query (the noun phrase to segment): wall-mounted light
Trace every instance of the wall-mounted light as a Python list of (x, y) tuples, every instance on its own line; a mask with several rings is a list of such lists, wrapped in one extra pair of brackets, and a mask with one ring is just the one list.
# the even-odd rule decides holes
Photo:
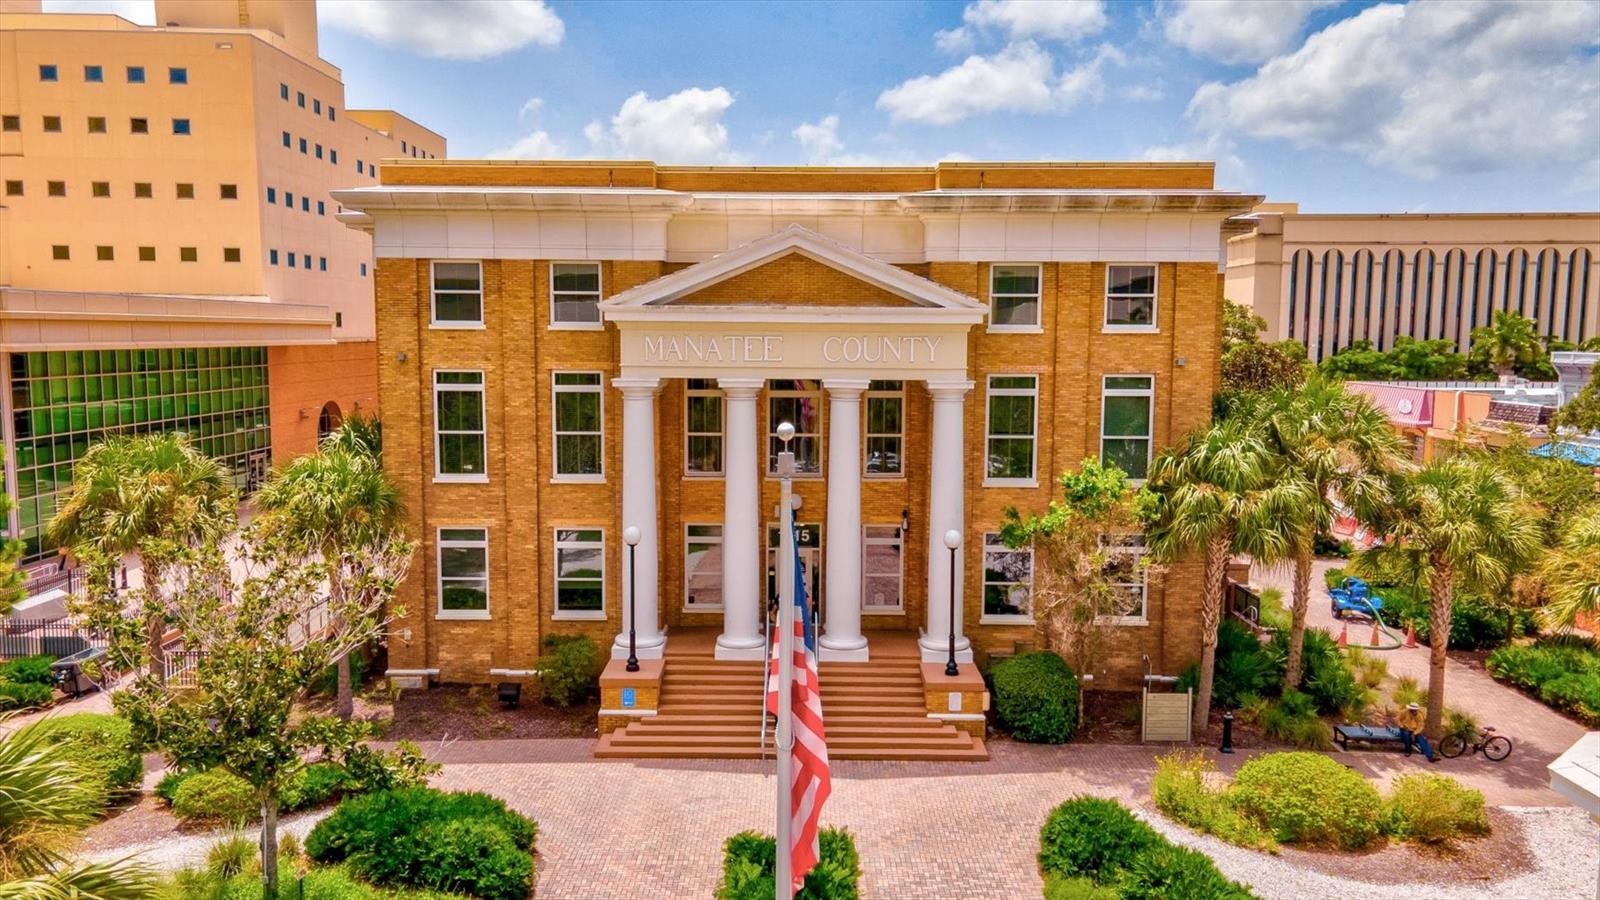
[(403, 364), (407, 359), (407, 355), (405, 351), (399, 351), (397, 354), (397, 360)]
[(910, 533), (909, 510), (902, 508), (901, 530), (903, 535), (907, 535)]

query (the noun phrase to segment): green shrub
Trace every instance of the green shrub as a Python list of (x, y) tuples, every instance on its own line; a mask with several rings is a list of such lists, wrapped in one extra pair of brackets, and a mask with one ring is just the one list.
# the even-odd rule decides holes
[[(1507, 636), (1507, 615), (1513, 616), (1513, 631), (1518, 634), (1531, 633), (1534, 623), (1532, 612), (1524, 610), (1506, 610), (1474, 595), (1458, 595), (1453, 602), (1450, 635), (1450, 648), (1466, 650), (1495, 648), (1505, 644)], [(1414, 630), (1417, 640), (1424, 644), (1431, 644), (1430, 603), (1426, 587), (1396, 586), (1373, 588), (1384, 600), (1384, 623), (1403, 633), (1408, 625)]]
[(54, 688), (47, 684), (40, 684), (28, 682), (13, 682), (0, 680), (0, 711), (35, 709), (48, 706), (54, 698)]
[(223, 769), (214, 769), (206, 772), (197, 773), (183, 780), (173, 793), (172, 809), (175, 816), (186, 823), (202, 822), (235, 824), (255, 821), (260, 815), (260, 805), (255, 788), (243, 779)]
[[(337, 664), (332, 664), (325, 669), (312, 681), (311, 689), (313, 693), (328, 696), (335, 696), (337, 689)], [(348, 657), (352, 690), (357, 690), (366, 680), (370, 663), (360, 650), (349, 653)]]
[(221, 879), (228, 879), (255, 866), (258, 859), (258, 846), (255, 841), (245, 835), (242, 830), (234, 829), (208, 847), (206, 858), (206, 872)]
[(1448, 776), (1425, 773), (1410, 773), (1397, 778), (1391, 786), (1388, 802), (1388, 829), (1397, 838), (1432, 844), (1445, 844), (1464, 834), (1480, 835), (1488, 833), (1490, 827), (1485, 808), (1485, 799), (1480, 791), (1464, 787)]
[(1394, 702), (1397, 706), (1404, 707), (1414, 704), (1421, 706), (1427, 703), (1427, 693), (1414, 676), (1398, 676), (1392, 694)]
[(1283, 603), (1283, 591), (1277, 588), (1265, 588), (1260, 592), (1259, 623), (1262, 627), (1277, 630), (1288, 630), (1292, 623), (1292, 613)]
[(1324, 571), (1324, 579), (1325, 587), (1329, 590), (1341, 587), (1344, 579), (1348, 574), (1347, 570), (1342, 567), (1331, 567)]
[(1145, 851), (1133, 860), (1118, 883), (1118, 896), (1124, 900), (1172, 900), (1176, 898), (1205, 898), (1209, 900), (1243, 900), (1254, 896), (1244, 887), (1223, 877), (1208, 857), (1195, 851), (1164, 843)]
[(543, 640), (543, 653), (538, 662), (543, 697), (546, 702), (559, 707), (569, 707), (587, 702), (598, 695), (598, 677), (603, 664), (598, 650), (593, 640), (586, 636), (550, 635)]
[(1022, 654), (1002, 661), (991, 668), (995, 707), (998, 722), (1020, 742), (1063, 743), (1070, 739), (1077, 723), (1079, 695), (1078, 681), (1071, 669), (1061, 657), (1051, 652), (1040, 651)]
[[(1335, 639), (1319, 629), (1306, 629), (1302, 647), (1301, 690), (1313, 700), (1316, 710), (1323, 713), (1344, 712), (1364, 705), (1368, 700), (1367, 691), (1357, 681), (1339, 650)], [(1273, 664), (1272, 681), (1281, 682), (1286, 669), (1290, 635), (1286, 632), (1277, 632), (1269, 646)]]
[(346, 776), (342, 767), (332, 762), (316, 762), (298, 771), (279, 792), (280, 805), (283, 811), (290, 812), (319, 806), (332, 800), (345, 788)]
[(1152, 783), (1152, 796), (1160, 812), (1181, 823), (1234, 844), (1262, 850), (1276, 851), (1276, 841), (1254, 821), (1240, 814), (1223, 791), (1207, 784), (1208, 776), (1215, 772), (1215, 765), (1201, 753), (1178, 750), (1157, 758), (1158, 769)]
[(154, 790), (155, 796), (170, 807), (173, 802), (177, 790), (184, 782), (197, 773), (193, 770), (173, 769), (166, 772), (157, 784)]
[(1600, 726), (1600, 652), (1593, 641), (1571, 636), (1543, 638), (1530, 645), (1506, 646), (1489, 654), (1486, 665), (1491, 675), (1535, 695), (1548, 706), (1576, 716), (1592, 726)]
[(1069, 877), (1086, 877), (1101, 883), (1108, 883), (1137, 856), (1164, 841), (1150, 826), (1134, 817), (1129, 811), (1115, 801), (1083, 796), (1064, 802), (1052, 811), (1041, 831), (1038, 860), (1041, 872)]
[(1346, 661), (1357, 681), (1365, 688), (1374, 689), (1380, 687), (1388, 673), (1387, 661), (1358, 647), (1350, 647), (1346, 652)]
[(130, 722), (115, 715), (94, 713), (78, 713), (70, 715), (46, 718), (40, 722), (40, 727), (47, 731), (63, 755), (73, 760), (81, 769), (86, 781), (93, 784), (102, 805), (134, 788), (142, 780), (144, 768), (142, 755), (134, 747)]
[(1321, 754), (1301, 752), (1269, 753), (1252, 759), (1240, 768), (1228, 793), (1233, 806), (1271, 831), (1278, 841), (1356, 849), (1366, 846), (1380, 833), (1383, 817), (1383, 804), (1376, 790), (1362, 776)]
[(53, 686), (55, 678), (50, 666), (56, 658), (48, 655), (37, 655), (17, 658), (0, 665), (0, 680), (16, 684), (33, 684)]
[[(776, 838), (748, 830), (728, 838), (723, 845), (723, 873), (715, 894), (716, 900), (763, 900), (775, 894)], [(799, 900), (853, 900), (859, 896), (860, 863), (853, 836), (844, 829), (826, 828), (819, 832), (819, 861), (807, 875), (802, 887), (794, 896)]]
[[(299, 879), (286, 867), (280, 874), (280, 897), (309, 900), (455, 900), (461, 896), (423, 889), (378, 889), (357, 879), (344, 867), (314, 868)], [(175, 874), (167, 883), (163, 897), (185, 900), (262, 900), (263, 894), (260, 875), (255, 871), (247, 871), (225, 880), (207, 873), (184, 870)]]
[(1070, 878), (1055, 874), (1048, 874), (1044, 881), (1044, 900), (1118, 900), (1120, 894), (1114, 888), (1100, 885), (1090, 879), (1078, 877)]
[[(1212, 701), (1215, 707), (1237, 709), (1248, 699), (1272, 688), (1277, 678), (1272, 655), (1249, 628), (1234, 619), (1224, 619), (1219, 625), (1214, 669)], [(1184, 670), (1174, 687), (1175, 692), (1198, 689), (1199, 665), (1197, 661)]]
[[(310, 832), (304, 849), (312, 859), (322, 863), (346, 862), (354, 874), (379, 885), (447, 888), (491, 900), (526, 895), (532, 871), (530, 858), (525, 868), (505, 852), (509, 847), (526, 858), (535, 843), (537, 827), (531, 820), (507, 808), (503, 802), (482, 793), (446, 793), (423, 786), (363, 795), (345, 800)], [(506, 894), (515, 884), (521, 884), (522, 894)], [(503, 835), (504, 840), (483, 837), (491, 831)], [(466, 822), (479, 823), (469, 829), (461, 824)]]
[(1261, 716), (1261, 727), (1270, 737), (1291, 745), (1308, 749), (1325, 750), (1331, 748), (1331, 731), (1318, 715), (1314, 703), (1308, 695), (1294, 690), (1284, 691), (1280, 699), (1268, 704)]

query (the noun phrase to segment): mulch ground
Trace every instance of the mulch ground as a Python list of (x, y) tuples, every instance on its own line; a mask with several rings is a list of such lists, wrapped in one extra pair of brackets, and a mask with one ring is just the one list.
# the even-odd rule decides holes
[(383, 733), (383, 740), (409, 740), (420, 743), (454, 739), (473, 740), (598, 737), (598, 704), (587, 704), (565, 709), (549, 706), (534, 700), (524, 699), (518, 707), (509, 709), (500, 706), (492, 686), (446, 686), (423, 691), (404, 691), (393, 704), (392, 721)]
[(1488, 812), (1492, 833), (1482, 837), (1463, 839), (1450, 846), (1437, 847), (1408, 843), (1389, 843), (1361, 852), (1317, 851), (1283, 847), (1280, 855), (1288, 862), (1330, 875), (1381, 885), (1397, 883), (1465, 884), (1494, 881), (1532, 871), (1536, 862), (1521, 824), (1503, 811), (1491, 807)]

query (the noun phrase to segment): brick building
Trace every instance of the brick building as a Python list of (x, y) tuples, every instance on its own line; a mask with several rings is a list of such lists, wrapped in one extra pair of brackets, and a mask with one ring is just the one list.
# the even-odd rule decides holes
[[(637, 645), (647, 659), (701, 637), (716, 660), (759, 659), (775, 542), (777, 424), (795, 424), (802, 553), (821, 616), (824, 660), (860, 661), (919, 636), (922, 660), (945, 659), (952, 558), (940, 536), (959, 529), (954, 606), (961, 659), (1037, 641), (1030, 551), (1006, 551), (995, 535), (1006, 507), (1042, 510), (1057, 491), (1055, 475), (1097, 455), (1142, 476), (1153, 452), (1208, 421), (1219, 368), (1222, 224), (1260, 199), (1215, 189), (1210, 163), (951, 164), (905, 169), (758, 169), (666, 167), (647, 163), (407, 162), (384, 164), (380, 185), (336, 191), (347, 222), (375, 234), (380, 387), (387, 461), (422, 547), (390, 643), (390, 675), (406, 683), (502, 681), (535, 669), (544, 636), (582, 632), (626, 655), (628, 605), (624, 529), (637, 526)], [(1138, 537), (1118, 541), (1130, 579), (1103, 683), (1133, 687), (1144, 664), (1174, 674), (1198, 655), (1198, 567), (1187, 562), (1138, 578)]]

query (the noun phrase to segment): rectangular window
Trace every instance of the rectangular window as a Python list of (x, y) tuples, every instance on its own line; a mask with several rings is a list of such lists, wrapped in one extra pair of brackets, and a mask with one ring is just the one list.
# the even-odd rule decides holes
[(329, 121), (336, 121), (336, 110), (334, 106), (330, 104), (327, 109)]
[(865, 457), (864, 472), (866, 476), (899, 476), (903, 474), (904, 389), (901, 381), (875, 381), (870, 382), (865, 398)]
[(91, 192), (93, 197), (102, 198), (107, 198), (111, 196), (111, 192), (109, 182), (99, 181), (91, 182)]
[(325, 205), (324, 201), (319, 200), (316, 205), (317, 207), (317, 213), (320, 217), (320, 215), (325, 215)]
[(308, 153), (308, 140), (302, 137), (298, 139), (298, 144), (299, 152), (303, 154), (303, 155)]
[(713, 524), (687, 524), (685, 528), (684, 603), (686, 611), (709, 611), (723, 609), (723, 557), (722, 544), (723, 526)]
[(269, 204), (276, 204), (276, 188), (268, 186), (266, 190), (266, 197)]
[(225, 247), (223, 250), (223, 257), (225, 262), (229, 262), (236, 263), (241, 261), (241, 249), (236, 247)]
[(435, 261), (432, 265), (432, 325), (446, 327), (479, 326), (483, 324), (482, 271), (481, 262), (457, 262)]
[(180, 261), (185, 262), (194, 262), (198, 260), (197, 247), (180, 247)]
[(335, 316), (335, 328), (342, 327), (342, 312), (336, 311)]
[(331, 165), (337, 165), (338, 161), (337, 150), (333, 148), (329, 148), (329, 160)]
[(177, 199), (194, 199), (195, 195), (193, 183), (176, 183), (175, 190)]
[(58, 70), (56, 65), (52, 64), (42, 64), (38, 66), (39, 76), (39, 80), (43, 82), (54, 82), (58, 81)]
[(1100, 546), (1104, 554), (1102, 572), (1113, 593), (1109, 612), (1100, 619), (1112, 624), (1145, 624), (1147, 620), (1148, 572), (1144, 559), (1146, 550), (1144, 534), (1100, 535)]
[(321, 271), (327, 271), (327, 262), (326, 257), (318, 257), (319, 269)]
[(437, 533), (439, 618), (487, 618), (489, 597), (487, 528), (440, 528)]
[(599, 327), (600, 317), (598, 306), (601, 296), (599, 263), (557, 263), (551, 263), (551, 325), (569, 325)]
[(1101, 462), (1116, 464), (1133, 479), (1142, 480), (1146, 476), (1152, 452), (1153, 392), (1153, 376), (1107, 376), (1103, 378), (1101, 429)]
[(45, 132), (58, 133), (62, 131), (61, 117), (53, 115), (42, 116), (42, 127)]
[(68, 245), (52, 245), (52, 258), (55, 260), (70, 260), (70, 250)]
[(313, 98), (313, 113), (319, 115), (321, 114), (321, 101)]
[(402, 139), (401, 143), (402, 147), (402, 155), (406, 155), (408, 147), (406, 141)]
[(486, 453), (484, 379), (482, 371), (436, 371), (434, 377), (435, 456), (437, 480), (486, 480)]
[(289, 86), (285, 83), (280, 83), (280, 99), (287, 100), (289, 96)]
[(297, 254), (290, 250), (287, 254), (287, 263), (288, 267), (293, 268), (297, 266)]
[(897, 525), (864, 525), (863, 529), (862, 568), (862, 613), (867, 614), (899, 613), (903, 608), (903, 529)]
[(302, 194), (301, 201), (301, 208), (302, 212), (310, 212), (310, 202), (308, 197)]
[(104, 79), (103, 67), (99, 65), (84, 65), (84, 81), (90, 83), (102, 83)]
[(604, 619), (604, 548), (603, 531), (599, 529), (555, 529), (555, 604), (554, 615), (558, 618)]
[(1008, 548), (998, 533), (989, 532), (983, 535), (983, 619), (1007, 621), (1023, 620), (1031, 623), (1033, 619), (1032, 595), (1033, 583), (1033, 549), (1029, 547), (1014, 549)]
[(220, 199), (230, 200), (237, 199), (238, 195), (238, 189), (236, 184), (223, 184), (219, 186)]
[(796, 474), (802, 476), (818, 476), (822, 470), (822, 381), (813, 379), (778, 379), (768, 381), (768, 422), (769, 448), (767, 470), (768, 475), (776, 475), (778, 454), (785, 448), (776, 432), (779, 425), (788, 421), (795, 429), (795, 435), (788, 447), (795, 454)]
[(987, 384), (986, 462), (985, 484), (1032, 485), (1036, 483), (1035, 463), (1038, 389), (1038, 377), (1031, 375), (990, 375)]
[(715, 475), (723, 472), (723, 396), (713, 379), (688, 379), (685, 383), (685, 468), (689, 475)]
[(114, 261), (114, 251), (112, 246), (106, 245), (98, 245), (96, 248), (97, 261)]
[(297, 105), (302, 108), (306, 107), (306, 96), (304, 92), (297, 92)]
[(303, 255), (303, 268), (309, 271), (312, 267), (312, 255), (308, 252)]
[(314, 155), (318, 160), (323, 158), (323, 146), (319, 143), (314, 145)]
[(132, 84), (144, 84), (146, 80), (145, 74), (145, 70), (143, 66), (126, 66), (126, 82)]
[(269, 249), (269, 264), (274, 266), (279, 264), (279, 251), (276, 249)]
[(1105, 311), (1105, 326), (1107, 330), (1154, 330), (1156, 326), (1156, 265), (1107, 265)]
[(130, 118), (130, 133), (135, 134), (149, 134), (149, 123), (147, 118), (139, 117)]
[(365, 277), (367, 274), (367, 263), (363, 262), (359, 264), (359, 273), (361, 277)]
[(603, 476), (603, 410), (602, 377), (599, 372), (556, 372), (552, 374), (554, 431), (555, 477), (560, 478), (591, 478)]
[(66, 196), (66, 189), (64, 181), (47, 181), (47, 195), (55, 197), (62, 197)]
[(357, 166), (358, 174), (364, 174), (365, 165), (363, 160), (357, 160)]
[(155, 261), (156, 257), (156, 252), (154, 246), (140, 246), (138, 249), (138, 256), (140, 261)]
[(1040, 328), (1042, 266), (1035, 264), (993, 264), (990, 269), (990, 331), (1018, 330), (1032, 331)]
[(174, 118), (172, 121), (172, 133), (175, 135), (186, 136), (191, 134), (190, 120), (186, 118)]
[(188, 84), (188, 76), (187, 69), (183, 67), (169, 67), (169, 84), (185, 85)]
[(22, 196), (24, 192), (23, 181), (9, 179), (5, 181), (5, 194), (8, 196)]
[(285, 204), (291, 211), (294, 207), (294, 195), (290, 191), (285, 191), (284, 195)]
[(21, 119), (19, 115), (8, 115), (0, 116), (0, 130), (7, 132), (20, 132), (21, 128)]
[(153, 184), (146, 182), (135, 182), (133, 193), (135, 198), (153, 198)]
[(107, 121), (105, 117), (101, 116), (91, 116), (87, 118), (87, 132), (93, 133), (103, 134), (107, 132)]
[(285, 148), (291, 148), (292, 144), (292, 139), (290, 133), (284, 130), (281, 135), (282, 145)]

